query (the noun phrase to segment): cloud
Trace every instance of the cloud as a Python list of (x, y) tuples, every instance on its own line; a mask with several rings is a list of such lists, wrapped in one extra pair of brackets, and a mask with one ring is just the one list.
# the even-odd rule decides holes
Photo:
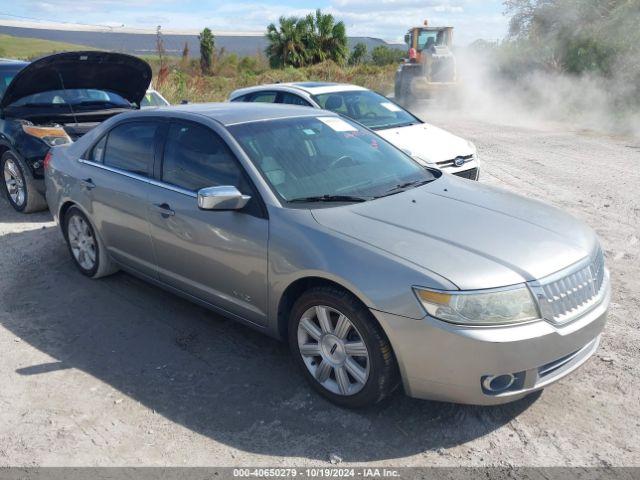
[(457, 45), (465, 45), (478, 38), (493, 40), (503, 37), (507, 27), (507, 20), (501, 14), (503, 0), (375, 0), (316, 0), (312, 3), (307, 1), (279, 0), (239, 0), (235, 2), (226, 2), (222, 0), (184, 0), (177, 2), (170, 0), (93, 0), (89, 1), (67, 0), (22, 0), (14, 9), (18, 15), (46, 17), (50, 21), (84, 24), (111, 24), (128, 28), (150, 30), (157, 25), (162, 25), (163, 31), (174, 31), (179, 30), (196, 32), (205, 27), (220, 31), (244, 31), (263, 32), (269, 23), (278, 21), (279, 16), (302, 16), (314, 11), (318, 6), (345, 22), (349, 36), (371, 36), (399, 42), (409, 27), (421, 24), (425, 18), (433, 25), (451, 25), (455, 27), (455, 36)]

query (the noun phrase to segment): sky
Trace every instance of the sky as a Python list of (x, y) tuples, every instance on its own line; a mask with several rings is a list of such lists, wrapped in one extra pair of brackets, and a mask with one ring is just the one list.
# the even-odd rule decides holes
[(465, 45), (477, 39), (494, 40), (504, 37), (508, 21), (503, 15), (503, 0), (298, 0), (237, 0), (233, 1), (203, 0), (0, 0), (0, 21), (7, 20), (37, 23), (41, 21), (64, 22), (69, 29), (78, 24), (108, 26), (115, 31), (125, 28), (152, 31), (160, 24), (164, 31), (198, 31), (207, 26), (215, 31), (252, 32), (264, 32), (268, 23), (277, 21), (280, 16), (304, 15), (318, 8), (344, 22), (349, 36), (370, 36), (392, 41), (401, 41), (408, 27), (422, 23), (427, 18), (431, 25), (452, 25), (455, 29), (455, 43)]

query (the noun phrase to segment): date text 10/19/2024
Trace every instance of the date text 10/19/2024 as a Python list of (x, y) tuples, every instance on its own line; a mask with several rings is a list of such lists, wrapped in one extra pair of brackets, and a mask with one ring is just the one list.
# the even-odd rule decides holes
[(240, 478), (263, 478), (267, 477), (280, 478), (396, 478), (400, 477), (400, 473), (397, 469), (379, 468), (328, 468), (243, 468), (233, 469), (233, 477)]

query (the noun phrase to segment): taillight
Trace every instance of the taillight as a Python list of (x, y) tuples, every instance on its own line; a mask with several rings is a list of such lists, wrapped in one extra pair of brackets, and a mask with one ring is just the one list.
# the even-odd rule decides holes
[(45, 172), (48, 168), (52, 157), (52, 153), (50, 149), (45, 156), (43, 161), (43, 165)]

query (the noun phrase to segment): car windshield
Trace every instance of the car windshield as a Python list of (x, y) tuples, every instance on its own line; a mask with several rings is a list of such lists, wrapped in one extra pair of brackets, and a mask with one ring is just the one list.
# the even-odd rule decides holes
[(398, 192), (434, 180), (436, 176), (416, 163), (408, 156), (368, 130), (343, 118), (331, 116), (291, 118), (240, 124), (229, 127), (230, 132), (279, 196), (286, 201), (364, 201)]
[(358, 90), (356, 91), (345, 91), (315, 95), (313, 99), (323, 108), (347, 116), (372, 129), (385, 129), (410, 125), (420, 123), (418, 119), (385, 97), (369, 90)]
[(115, 108), (128, 108), (132, 106), (128, 101), (115, 93), (101, 90), (91, 89), (67, 89), (65, 90), (51, 90), (26, 96), (18, 100), (11, 105), (15, 107), (36, 106), (59, 106), (70, 105), (74, 107), (82, 107), (107, 106)]

